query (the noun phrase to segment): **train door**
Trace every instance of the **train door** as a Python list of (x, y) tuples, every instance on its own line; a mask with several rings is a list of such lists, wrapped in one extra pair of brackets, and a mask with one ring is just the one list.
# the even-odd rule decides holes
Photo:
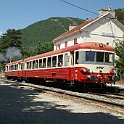
[(18, 63), (17, 66), (17, 77), (20, 77), (20, 63)]
[(71, 81), (74, 81), (75, 72), (74, 65), (74, 51), (71, 51), (70, 54), (70, 63), (69, 61), (70, 65), (70, 77)]
[(65, 53), (64, 56), (64, 65), (65, 67), (69, 66), (69, 57), (68, 53)]
[(70, 52), (70, 65), (73, 66), (74, 64), (74, 51)]

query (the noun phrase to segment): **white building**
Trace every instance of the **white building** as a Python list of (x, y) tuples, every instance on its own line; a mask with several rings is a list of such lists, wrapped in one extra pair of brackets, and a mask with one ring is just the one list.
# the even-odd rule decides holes
[(115, 42), (122, 39), (123, 38), (124, 30), (124, 25), (123, 25), (116, 19), (115, 15), (115, 11), (111, 9), (107, 10), (100, 10), (99, 13), (99, 17), (96, 18), (91, 20), (88, 20), (81, 24), (77, 26), (73, 27), (74, 28), (64, 33), (53, 40), (54, 44), (54, 50), (60, 49), (63, 48), (74, 45), (74, 44), (86, 42), (98, 42), (110, 45), (111, 46), (115, 47)]

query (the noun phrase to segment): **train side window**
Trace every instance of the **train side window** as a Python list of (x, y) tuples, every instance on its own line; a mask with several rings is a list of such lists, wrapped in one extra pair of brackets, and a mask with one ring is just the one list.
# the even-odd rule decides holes
[(46, 58), (43, 58), (43, 68), (46, 68)]
[(11, 66), (10, 64), (9, 69), (11, 72)]
[(32, 61), (30, 61), (29, 64), (29, 69), (32, 69)]
[(113, 63), (113, 53), (110, 53), (106, 52), (105, 55), (105, 62), (112, 63)]
[(57, 56), (53, 56), (52, 59), (52, 67), (56, 67), (57, 60)]
[(64, 66), (68, 66), (69, 58), (68, 54), (67, 52), (64, 56)]
[(13, 65), (13, 70), (15, 70), (15, 65)]
[(38, 68), (38, 60), (35, 60), (35, 68)]
[(16, 64), (15, 66), (15, 70), (18, 70), (18, 65)]
[(35, 67), (35, 61), (33, 61), (32, 68), (33, 70)]
[(38, 60), (34, 60), (33, 62), (32, 69), (34, 69), (38, 68)]
[(26, 63), (27, 67), (26, 69), (29, 69), (29, 62)]
[(24, 70), (24, 63), (21, 63), (21, 70)]
[(51, 57), (48, 57), (47, 62), (47, 66), (48, 68), (51, 67)]
[(17, 63), (15, 66), (15, 70), (17, 70)]
[(5, 70), (7, 73), (8, 70), (8, 66), (6, 66)]
[(42, 59), (39, 59), (39, 68), (42, 68)]
[(74, 51), (70, 52), (70, 59), (71, 65), (74, 65)]
[(75, 64), (78, 64), (79, 62), (79, 51), (76, 51), (75, 54)]
[(12, 70), (14, 70), (14, 65), (12, 65)]
[(58, 55), (58, 67), (64, 66), (63, 65), (63, 55)]

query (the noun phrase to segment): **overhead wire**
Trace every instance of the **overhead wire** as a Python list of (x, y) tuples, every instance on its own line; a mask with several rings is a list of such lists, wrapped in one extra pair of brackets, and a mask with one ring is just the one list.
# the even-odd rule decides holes
[[(68, 2), (64, 0), (59, 0), (62, 2), (70, 5), (80, 9), (84, 11), (86, 11), (93, 14), (98, 15), (98, 13), (91, 11), (87, 9), (81, 7), (72, 3)], [(114, 34), (112, 25), (110, 24), (111, 25), (110, 28), (112, 32), (112, 34)], [(103, 35), (107, 37), (114, 37), (114, 38), (116, 37), (121, 38), (117, 36), (112, 35), (114, 36), (109, 36)], [(89, 34), (93, 35), (104, 36), (100, 34), (95, 34), (91, 33)], [(88, 33), (88, 32), (87, 31), (87, 33)]]
[(84, 11), (86, 11), (93, 14), (98, 15), (98, 13), (92, 11), (81, 7), (74, 4), (66, 1), (64, 0), (60, 0), (60, 1), (73, 6), (80, 9)]

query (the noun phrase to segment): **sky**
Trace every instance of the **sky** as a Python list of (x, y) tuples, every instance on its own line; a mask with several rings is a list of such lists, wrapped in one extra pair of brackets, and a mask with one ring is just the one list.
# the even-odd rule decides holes
[[(72, 17), (84, 19), (87, 18), (94, 18), (98, 16), (98, 15), (85, 11), (70, 5), (65, 3), (60, 0), (0, 0), (0, 34), (6, 32), (7, 29), (11, 29), (13, 28), (18, 29), (22, 29), (38, 21), (48, 19), (46, 18), (55, 17)], [(124, 8), (124, 0), (64, 0), (80, 7), (96, 13), (101, 9), (107, 9), (110, 5), (113, 9)]]

